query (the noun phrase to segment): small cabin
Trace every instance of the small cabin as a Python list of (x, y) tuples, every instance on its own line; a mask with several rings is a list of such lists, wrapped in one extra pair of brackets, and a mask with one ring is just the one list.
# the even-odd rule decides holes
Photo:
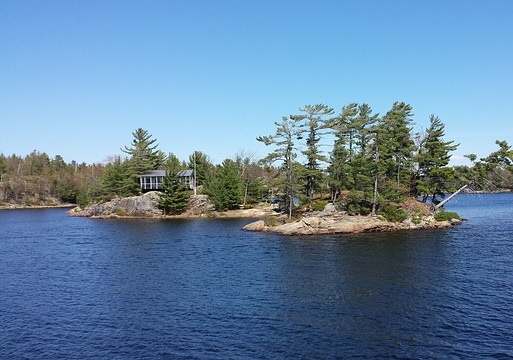
[[(149, 191), (162, 190), (164, 179), (166, 175), (166, 170), (149, 170), (144, 172), (139, 177), (140, 188), (142, 192)], [(188, 187), (189, 189), (193, 189), (195, 183), (194, 178), (194, 174), (193, 170), (184, 170), (179, 172), (179, 176), (182, 183)]]

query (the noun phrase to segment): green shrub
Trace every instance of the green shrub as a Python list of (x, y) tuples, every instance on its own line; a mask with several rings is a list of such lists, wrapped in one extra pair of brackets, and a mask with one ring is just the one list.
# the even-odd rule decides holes
[(436, 221), (448, 221), (454, 219), (460, 220), (460, 216), (457, 213), (453, 212), (447, 212), (442, 210), (435, 213), (434, 217)]
[(362, 191), (355, 190), (351, 190), (347, 196), (347, 197), (349, 200), (349, 202), (360, 203), (364, 202), (366, 198), (365, 193)]
[(417, 225), (421, 223), (422, 221), (422, 214), (418, 212), (414, 212), (412, 215), (411, 219), (413, 224)]
[(310, 207), (315, 211), (323, 211), (325, 207), (328, 203), (328, 201), (324, 200), (316, 200), (310, 203)]
[(85, 191), (79, 191), (77, 194), (76, 198), (76, 202), (79, 207), (84, 208), (91, 202), (91, 200)]
[(406, 213), (403, 209), (393, 205), (385, 205), (381, 211), (378, 213), (381, 215), (388, 221), (393, 222), (401, 222), (405, 220), (408, 216), (407, 211)]
[(347, 213), (350, 215), (359, 215), (360, 213), (360, 207), (358, 204), (354, 203), (349, 203), (347, 207)]
[(348, 214), (353, 216), (356, 215), (363, 215), (363, 216), (367, 215), (371, 213), (371, 208), (368, 207), (366, 203), (358, 203), (352, 202), (348, 204), (347, 205), (346, 209)]
[(264, 219), (264, 221), (265, 225), (270, 226), (276, 226), (280, 224), (280, 220), (277, 217), (273, 216), (266, 216)]
[(370, 214), (371, 212), (371, 208), (367, 207), (368, 206), (361, 205), (360, 208), (360, 215), (361, 215), (365, 216)]

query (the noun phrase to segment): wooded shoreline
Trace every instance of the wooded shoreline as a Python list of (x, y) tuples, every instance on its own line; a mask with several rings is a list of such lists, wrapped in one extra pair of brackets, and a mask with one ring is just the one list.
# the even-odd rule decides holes
[[(443, 205), (444, 195), (466, 186), (469, 190), (482, 193), (503, 189), (513, 189), (513, 151), (507, 141), (497, 141), (498, 150), (479, 160), (475, 154), (467, 155), (473, 166), (449, 166), (450, 154), (458, 145), (444, 139), (444, 125), (438, 117), (430, 116), (430, 126), (421, 133), (413, 132), (412, 106), (397, 101), (385, 115), (372, 114), (372, 109), (366, 104), (352, 103), (342, 107), (340, 114), (335, 115), (333, 109), (323, 104), (308, 105), (300, 109), (300, 114), (283, 117), (281, 122), (276, 121), (276, 134), (256, 137), (258, 141), (271, 146), (269, 154), (258, 161), (250, 155), (241, 153), (216, 165), (202, 152), (196, 151), (186, 160), (180, 160), (172, 153), (167, 154), (160, 150), (156, 141), (148, 131), (140, 128), (133, 132), (132, 144), (121, 148), (127, 157), (115, 156), (105, 164), (89, 164), (67, 163), (58, 154), (52, 159), (45, 153), (34, 151), (25, 157), (0, 155), (0, 208), (48, 208), (75, 203), (83, 208), (119, 198), (137, 196), (151, 188), (162, 192), (158, 208), (166, 214), (177, 215), (186, 212), (190, 196), (199, 194), (208, 196), (216, 210), (223, 211), (257, 206), (261, 202), (274, 202), (290, 218), (297, 215), (299, 206), (319, 210), (328, 202), (336, 203), (339, 209), (353, 215), (382, 215), (393, 221), (403, 216), (401, 204), (409, 198), (417, 199), (422, 202)], [(329, 133), (334, 137), (332, 151), (320, 150), (322, 137)], [(154, 171), (166, 175), (148, 179), (150, 187), (141, 180), (145, 173)], [(192, 173), (189, 183), (179, 176), (185, 171)], [(121, 211), (115, 215), (126, 216), (132, 214)]]
[[(223, 211), (216, 211), (205, 207), (197, 209), (192, 209), (180, 215), (162, 215), (155, 204), (159, 202), (153, 194), (146, 194), (138, 197), (120, 199), (112, 204), (96, 204), (102, 208), (83, 209), (73, 204), (67, 204), (39, 206), (1, 206), (0, 210), (49, 209), (54, 208), (71, 209), (66, 212), (71, 216), (99, 219), (213, 219), (245, 218), (256, 220), (244, 226), (242, 230), (272, 233), (283, 235), (316, 235), (339, 234), (351, 234), (377, 232), (448, 228), (460, 223), (460, 219), (453, 219), (442, 221), (436, 221), (433, 214), (416, 219), (410, 218), (400, 222), (388, 221), (381, 216), (374, 216), (350, 215), (340, 211), (327, 211), (306, 213), (296, 219), (289, 219), (273, 210), (268, 206), (249, 209), (243, 209)], [(130, 204), (131, 208), (120, 208), (121, 204)], [(141, 212), (142, 207), (145, 211)]]

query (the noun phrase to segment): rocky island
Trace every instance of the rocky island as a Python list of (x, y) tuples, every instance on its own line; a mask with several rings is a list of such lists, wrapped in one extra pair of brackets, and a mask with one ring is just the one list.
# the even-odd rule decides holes
[(433, 216), (424, 218), (420, 222), (416, 223), (409, 219), (402, 222), (391, 222), (386, 220), (381, 217), (363, 216), (353, 216), (345, 214), (335, 214), (327, 216), (319, 216), (303, 217), (294, 221), (276, 225), (270, 225), (264, 220), (259, 220), (245, 226), (243, 230), (254, 231), (271, 232), (286, 235), (307, 235), (330, 234), (377, 232), (389, 231), (408, 230), (443, 228), (453, 226), (462, 220), (455, 219), (440, 221), (436, 221)]
[(404, 220), (400, 222), (387, 221), (383, 216), (372, 216), (350, 215), (342, 211), (337, 211), (335, 206), (331, 203), (326, 205), (325, 209), (321, 212), (305, 214), (300, 218), (293, 221), (280, 223), (273, 221), (260, 220), (249, 224), (244, 227), (244, 230), (270, 232), (286, 235), (305, 235), (326, 234), (349, 233), (380, 232), (386, 231), (409, 230), (443, 228), (452, 226), (461, 222), (459, 217), (443, 220), (438, 220), (431, 212), (425, 211), (423, 215), (417, 211), (411, 214)]
[(116, 198), (108, 202), (91, 204), (83, 209), (78, 207), (69, 211), (69, 215), (96, 218), (124, 218), (128, 217), (147, 218), (256, 218), (260, 219), (245, 226), (244, 230), (276, 233), (284, 235), (304, 235), (375, 232), (406, 230), (428, 229), (450, 227), (460, 222), (459, 218), (438, 220), (426, 205), (420, 204), (410, 205), (411, 211), (405, 220), (398, 222), (389, 221), (381, 216), (348, 215), (345, 211), (338, 211), (335, 205), (328, 203), (322, 211), (303, 212), (299, 218), (289, 219), (275, 212), (268, 206), (261, 205), (251, 209), (232, 210), (224, 212), (217, 212), (206, 196), (202, 195), (191, 196), (187, 211), (180, 215), (164, 215), (158, 207), (159, 197), (159, 192), (149, 192), (142, 195), (123, 198)]
[(179, 215), (164, 215), (162, 210), (159, 207), (159, 200), (162, 193), (157, 191), (151, 191), (138, 196), (124, 197), (118, 197), (106, 202), (90, 204), (84, 208), (76, 207), (67, 213), (74, 216), (97, 218), (119, 218), (123, 217), (144, 218), (214, 218), (218, 217), (251, 218), (262, 218), (274, 213), (269, 207), (258, 207), (250, 209), (231, 210), (224, 212), (216, 211), (214, 206), (206, 195), (191, 195), (188, 201), (187, 211)]

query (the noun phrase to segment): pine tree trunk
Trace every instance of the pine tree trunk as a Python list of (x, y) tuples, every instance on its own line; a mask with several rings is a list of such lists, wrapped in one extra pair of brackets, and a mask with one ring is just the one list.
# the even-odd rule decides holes
[(377, 199), (378, 191), (378, 175), (376, 174), (374, 181), (373, 201), (371, 216), (376, 216)]

